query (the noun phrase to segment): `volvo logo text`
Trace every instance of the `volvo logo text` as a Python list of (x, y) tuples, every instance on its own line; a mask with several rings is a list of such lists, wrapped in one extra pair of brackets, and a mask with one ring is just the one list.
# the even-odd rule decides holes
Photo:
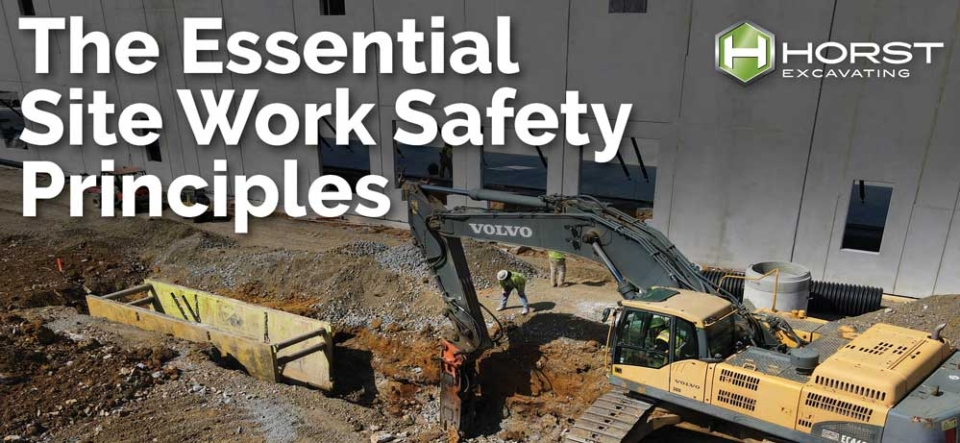
[(513, 237), (519, 237), (529, 238), (533, 236), (533, 232), (531, 228), (523, 226), (513, 226), (499, 225), (483, 224), (469, 223), (470, 227), (475, 234), (482, 234), (494, 236)]

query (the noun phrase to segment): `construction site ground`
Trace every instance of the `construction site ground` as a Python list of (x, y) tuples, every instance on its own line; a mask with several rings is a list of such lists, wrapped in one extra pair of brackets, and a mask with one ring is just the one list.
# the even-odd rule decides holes
[[(444, 441), (447, 437), (438, 425), (438, 340), (447, 321), (440, 315), (442, 302), (406, 232), (385, 227), (352, 225), (337, 221), (313, 222), (277, 217), (252, 221), (250, 235), (234, 235), (232, 222), (194, 224), (171, 215), (161, 218), (103, 219), (91, 207), (84, 218), (70, 218), (67, 195), (41, 205), (38, 219), (22, 218), (21, 171), (0, 168), (0, 405), (0, 439), (30, 441), (260, 441), (283, 442)], [(568, 259), (568, 287), (552, 288), (546, 278), (547, 260), (543, 251), (518, 250), (501, 245), (468, 242), (468, 257), (482, 301), (492, 311), (500, 298), (493, 282), (497, 268), (517, 269), (531, 277), (528, 288), (533, 314), (522, 317), (516, 297), (499, 317), (506, 339), (479, 360), (482, 401), (472, 441), (559, 441), (579, 414), (609, 388), (604, 373), (607, 327), (597, 322), (601, 311), (620, 299), (604, 268), (587, 261)], [(335, 323), (333, 374), (336, 386), (333, 392), (259, 381), (218, 359), (211, 348), (88, 317), (83, 299), (87, 293), (104, 294), (139, 284), (147, 276)], [(960, 298), (945, 295), (898, 305), (846, 321), (863, 329), (878, 320), (925, 330), (946, 321), (946, 337), (960, 343)], [(670, 428), (655, 435), (651, 441), (712, 441)]]

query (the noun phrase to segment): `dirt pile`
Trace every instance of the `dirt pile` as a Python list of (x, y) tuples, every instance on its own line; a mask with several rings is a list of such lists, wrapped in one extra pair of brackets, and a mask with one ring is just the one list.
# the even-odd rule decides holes
[[(464, 244), (464, 251), (476, 289), (484, 289), (492, 287), (496, 284), (494, 277), (499, 269), (507, 269), (523, 273), (529, 278), (542, 278), (546, 276), (544, 269), (520, 259), (512, 253), (504, 250), (494, 244), (468, 240)], [(392, 247), (374, 242), (365, 241), (350, 243), (339, 248), (335, 251), (351, 256), (372, 256), (382, 268), (414, 279), (424, 279), (429, 276), (430, 271), (419, 249), (411, 242)]]
[(504, 269), (524, 274), (528, 280), (534, 278), (544, 278), (547, 274), (543, 268), (533, 265), (502, 249), (491, 243), (484, 243), (467, 239), (464, 243), (465, 255), (470, 269), (474, 284), (477, 289), (484, 289), (496, 286), (496, 275), (499, 270)]
[(888, 308), (839, 321), (843, 324), (854, 326), (860, 331), (864, 331), (875, 323), (885, 323), (912, 329), (926, 331), (933, 331), (936, 326), (942, 324), (947, 324), (942, 335), (954, 345), (960, 345), (960, 295), (938, 295), (910, 302), (892, 305)]
[(74, 341), (67, 337), (55, 333), (38, 320), (28, 321), (15, 315), (5, 315), (0, 321), (0, 393), (4, 406), (0, 411), (0, 435), (13, 435), (32, 438), (43, 438), (46, 433), (104, 416), (129, 414), (124, 405), (141, 397), (154, 386), (179, 377), (179, 371), (164, 365), (175, 355), (173, 351), (161, 347), (137, 349), (130, 351), (104, 345), (95, 340)]
[(287, 311), (331, 321), (350, 327), (367, 325), (372, 318), (381, 318), (388, 323), (399, 322), (412, 329), (439, 324), (439, 298), (434, 296), (435, 290), (421, 274), (385, 269), (381, 263), (385, 256), (394, 255), (405, 246), (389, 248), (381, 244), (366, 242), (353, 243), (329, 251), (312, 252), (270, 249), (255, 247), (238, 247), (221, 243), (205, 234), (198, 233), (177, 241), (145, 259), (152, 264), (154, 277)]

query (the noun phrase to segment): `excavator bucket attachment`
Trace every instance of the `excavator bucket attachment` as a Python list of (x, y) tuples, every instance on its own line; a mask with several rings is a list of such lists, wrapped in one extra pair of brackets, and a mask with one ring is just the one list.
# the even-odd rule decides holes
[(459, 437), (472, 425), (474, 409), (474, 403), (476, 391), (474, 361), (453, 344), (445, 340), (441, 344), (441, 375), (440, 414), (441, 426), (451, 435), (451, 441), (459, 441)]
[[(87, 299), (90, 315), (148, 330), (172, 335), (178, 338), (214, 345), (223, 357), (235, 360), (250, 374), (262, 380), (306, 385), (326, 390), (332, 389), (331, 366), (333, 345), (331, 325), (327, 322), (307, 318), (184, 287), (148, 279), (143, 285), (104, 296), (88, 295)], [(131, 301), (122, 301), (132, 296), (141, 297)]]

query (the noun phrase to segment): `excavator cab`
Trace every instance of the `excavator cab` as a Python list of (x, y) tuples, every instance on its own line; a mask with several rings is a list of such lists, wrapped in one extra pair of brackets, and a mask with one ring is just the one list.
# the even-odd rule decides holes
[(636, 392), (638, 387), (657, 389), (675, 393), (684, 392), (691, 398), (701, 398), (708, 364), (720, 362), (736, 352), (737, 334), (734, 307), (727, 301), (708, 294), (669, 288), (655, 288), (636, 300), (623, 301), (613, 325), (608, 345), (611, 355), (611, 381)]

